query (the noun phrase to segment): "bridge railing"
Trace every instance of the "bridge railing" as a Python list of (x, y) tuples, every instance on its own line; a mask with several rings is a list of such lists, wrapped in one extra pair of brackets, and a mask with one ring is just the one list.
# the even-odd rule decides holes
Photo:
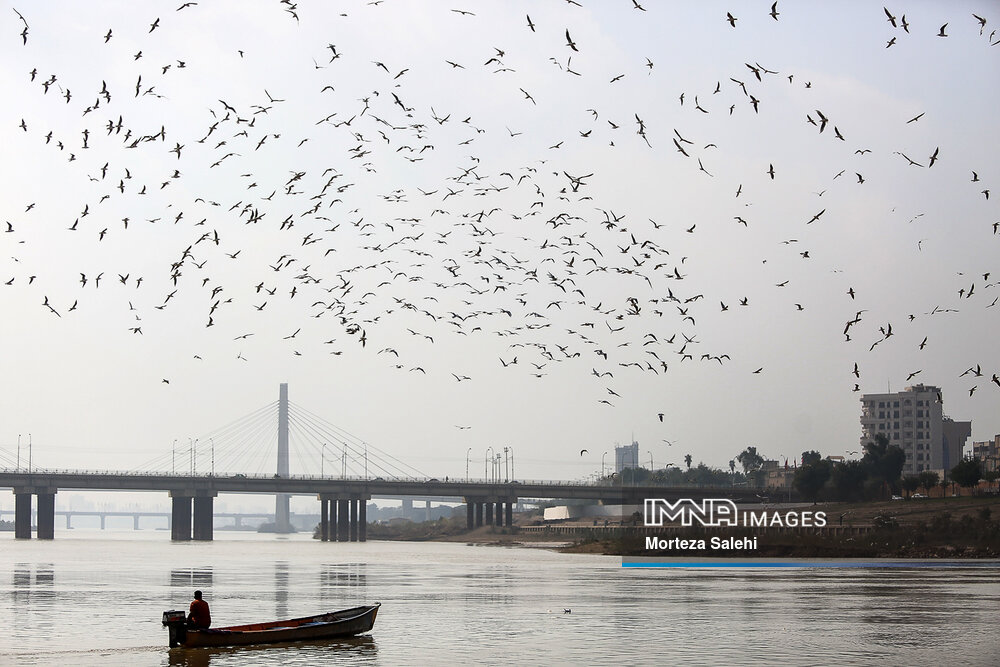
[[(280, 479), (311, 481), (384, 482), (434, 483), (474, 484), (496, 486), (538, 487), (567, 486), (577, 487), (586, 486), (605, 488), (621, 487), (621, 485), (603, 484), (594, 480), (518, 480), (502, 481), (483, 478), (447, 477), (443, 479), (426, 477), (377, 477), (358, 475), (339, 476), (335, 475), (293, 474)], [(262, 480), (279, 478), (277, 474), (226, 472), (196, 472), (116, 470), (63, 470), (32, 467), (30, 471), (25, 468), (6, 468), (0, 468), (2, 474), (114, 476), (131, 477), (170, 477), (179, 479), (190, 479), (194, 478), (207, 479), (219, 478), (226, 479), (247, 479)], [(678, 488), (730, 490), (738, 487), (697, 484), (688, 484), (671, 485)], [(639, 483), (635, 485), (624, 485), (623, 489), (640, 488), (653, 485)], [(752, 490), (745, 486), (741, 486), (742, 491)]]

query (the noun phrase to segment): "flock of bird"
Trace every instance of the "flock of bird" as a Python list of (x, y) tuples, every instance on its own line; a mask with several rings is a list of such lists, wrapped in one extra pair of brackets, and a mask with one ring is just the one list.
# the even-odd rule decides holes
[[(15, 106), (26, 98), (46, 111), (2, 131), (21, 135), (87, 193), (53, 234), (79, 248), (79, 264), (59, 271), (21, 261), (22, 243), (38, 243), (38, 221), (59, 219), (62, 205), (53, 199), (3, 203), (4, 276), (0, 288), (28, 290), (43, 309), (62, 324), (100, 299), (122, 304), (122, 336), (147, 335), (162, 310), (192, 315), (189, 355), (201, 360), (203, 337), (225, 338), (233, 356), (241, 360), (253, 337), (270, 336), (291, 355), (369, 355), (401, 371), (476, 382), (463, 367), (430, 367), (434, 347), (478, 337), (501, 369), (542, 377), (566, 363), (597, 384), (596, 403), (611, 406), (625, 399), (628, 374), (667, 375), (680, 364), (739, 365), (748, 378), (766, 367), (710, 347), (698, 320), (752, 309), (758, 294), (740, 292), (740, 279), (724, 295), (699, 286), (699, 255), (685, 253), (688, 241), (716, 223), (692, 212), (637, 216), (595, 197), (608, 170), (587, 160), (590, 143), (666, 154), (696, 175), (713, 181), (740, 208), (729, 223), (751, 234), (760, 222), (749, 207), (763, 184), (789, 175), (765, 156), (755, 175), (725, 183), (713, 155), (718, 146), (700, 136), (699, 117), (766, 116), (783, 86), (818, 87), (755, 62), (738, 64), (699, 91), (678, 92), (673, 128), (646, 114), (615, 115), (597, 107), (578, 110), (585, 127), (559, 123), (555, 135), (540, 139), (527, 123), (480, 118), (491, 103), (441, 109), (408, 83), (416, 74), (465, 82), (490, 77), (525, 107), (523, 118), (545, 117), (545, 91), (517, 73), (524, 65), (506, 48), (491, 45), (441, 62), (407, 61), (390, 53), (358, 54), (333, 43), (317, 45), (302, 65), (309, 92), (251, 84), (201, 96), (200, 117), (173, 127), (172, 98), (197, 66), (189, 45), (160, 38), (166, 30), (186, 30), (208, 3), (186, 1), (169, 14), (151, 15), (142, 27), (114, 23), (91, 28), (92, 49), (112, 49), (122, 39), (141, 48), (118, 54), (118, 71), (71, 77), (29, 61), (36, 39), (53, 48), (60, 38), (34, 25), (31, 6), (15, 10), (17, 33), (4, 18), (5, 39), (17, 39), (26, 56), (8, 64), (22, 79), (22, 89), (7, 100)], [(589, 46), (567, 28), (527, 15), (522, 30), (549, 44), (550, 66), (566, 76), (597, 78), (578, 63)], [(891, 342), (894, 323), (876, 319), (874, 304), (859, 305), (865, 286), (849, 285), (837, 307), (848, 313), (842, 333), (847, 342), (860, 335), (868, 352)], [(964, 307), (994, 308), (1000, 272), (966, 276), (952, 303), (932, 306), (928, 317)], [(818, 141), (854, 141), (843, 122), (818, 107), (801, 119)], [(868, 183), (860, 165), (871, 150), (859, 145), (853, 162), (831, 165), (829, 188)], [(919, 155), (900, 147), (898, 169), (936, 169), (949, 158), (947, 146), (932, 146)], [(646, 57), (601, 82), (609, 95), (628, 80), (653, 77), (663, 67)], [(819, 191), (816, 205), (796, 223), (802, 238), (838, 215)], [(154, 269), (128, 259), (131, 236), (161, 239)], [(369, 91), (355, 98), (339, 92), (339, 67), (363, 72)], [(891, 48), (920, 28), (887, 7)], [(786, 239), (777, 251), (802, 262), (814, 260), (799, 239)], [(275, 18), (299, 24), (305, 10), (284, 0), (275, 4)], [(503, 146), (533, 143), (534, 161), (513, 164)], [(997, 221), (972, 221), (983, 243), (1000, 242)], [(985, 358), (960, 376), (1000, 382)], [(986, 50), (1000, 43), (987, 20), (975, 15)], [(971, 195), (989, 200), (990, 188), (970, 167)], [(477, 10), (434, 7), (427, 10), (477, 21)], [(844, 370), (844, 386), (860, 392), (860, 366)], [(762, 13), (780, 25), (790, 11), (774, 3)], [(115, 243), (126, 252), (97, 262), (101, 245)], [(739, 32), (746, 17), (727, 13), (717, 19)], [(246, 44), (231, 60), (254, 62), (253, 44)], [(952, 39), (955, 18), (938, 29), (936, 37)], [(391, 11), (392, 3), (376, 1), (358, 9)], [(920, 122), (924, 113), (898, 121), (900, 131)], [(805, 311), (810, 304), (791, 299), (788, 311)], [(169, 384), (175, 376), (159, 371), (151, 381)], [(632, 0), (625, 11), (653, 12)], [(275, 321), (292, 322), (275, 337)]]

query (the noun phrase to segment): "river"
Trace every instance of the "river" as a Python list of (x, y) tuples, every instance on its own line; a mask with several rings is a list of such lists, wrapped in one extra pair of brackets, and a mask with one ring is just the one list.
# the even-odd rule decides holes
[[(172, 543), (163, 531), (73, 531), (59, 532), (55, 541), (14, 540), (11, 533), (0, 533), (0, 664), (85, 666), (370, 665), (741, 665), (1000, 664), (1000, 635), (995, 631), (1000, 599), (1000, 563), (984, 566), (860, 568), (622, 568), (620, 557), (558, 553), (547, 549), (402, 542), (322, 543), (303, 535), (280, 536), (217, 531), (214, 542)], [(344, 641), (262, 648), (169, 650), (160, 614), (167, 609), (186, 609), (195, 588), (203, 590), (216, 626), (309, 615), (378, 601), (383, 604), (371, 635)]]

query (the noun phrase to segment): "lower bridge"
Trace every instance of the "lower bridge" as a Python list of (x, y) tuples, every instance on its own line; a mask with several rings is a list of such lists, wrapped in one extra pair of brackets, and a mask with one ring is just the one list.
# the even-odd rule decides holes
[[(172, 527), (172, 513), (168, 512), (146, 511), (79, 510), (55, 510), (54, 515), (65, 519), (65, 528), (68, 530), (73, 528), (72, 522), (74, 518), (83, 517), (94, 517), (100, 519), (100, 530), (106, 530), (107, 518), (131, 517), (133, 525), (133, 530), (140, 530), (140, 519), (165, 519), (168, 529)], [(251, 513), (213, 512), (213, 518), (232, 519), (234, 528), (242, 528), (244, 520), (274, 521), (274, 513)], [(6, 510), (0, 510), (0, 520), (5, 516), (14, 516), (16, 511)], [(36, 519), (33, 523), (37, 526), (37, 512), (32, 512)]]
[(485, 525), (500, 527), (513, 525), (513, 509), (519, 498), (542, 498), (590, 501), (603, 504), (642, 505), (646, 498), (681, 499), (726, 498), (738, 503), (761, 502), (760, 490), (743, 487), (682, 487), (602, 485), (557, 481), (460, 481), (431, 479), (333, 478), (319, 476), (211, 475), (185, 475), (146, 473), (0, 470), (0, 488), (12, 488), (15, 497), (14, 520), (15, 538), (30, 539), (32, 530), (32, 498), (35, 498), (36, 532), (37, 539), (53, 539), (55, 531), (55, 498), (59, 489), (106, 491), (165, 491), (172, 500), (168, 519), (172, 540), (213, 540), (214, 500), (220, 493), (246, 493), (312, 496), (320, 501), (320, 538), (325, 541), (367, 541), (367, 501), (374, 496), (430, 498), (443, 497), (460, 499), (466, 505), (467, 527), (471, 529)]

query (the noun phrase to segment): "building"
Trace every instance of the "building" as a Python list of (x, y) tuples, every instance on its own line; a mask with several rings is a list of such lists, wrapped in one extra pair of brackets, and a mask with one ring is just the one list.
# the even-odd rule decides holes
[(982, 473), (995, 472), (1000, 468), (1000, 433), (991, 440), (973, 443), (973, 451), (972, 456), (980, 462)]
[(890, 445), (896, 445), (904, 451), (906, 458), (902, 472), (904, 476), (928, 470), (949, 470), (961, 460), (964, 443), (971, 434), (971, 422), (958, 422), (944, 415), (941, 389), (934, 386), (918, 384), (904, 388), (903, 392), (878, 394), (866, 394), (861, 397), (862, 408), (861, 423), (862, 427), (861, 446), (873, 441), (877, 435), (882, 434), (888, 439)]
[(639, 447), (638, 442), (633, 441), (631, 445), (619, 446), (615, 446), (615, 471), (620, 474), (625, 468), (639, 468)]
[(787, 459), (783, 466), (778, 460), (765, 460), (760, 470), (764, 473), (764, 488), (786, 490), (792, 488), (797, 467), (789, 465)]

